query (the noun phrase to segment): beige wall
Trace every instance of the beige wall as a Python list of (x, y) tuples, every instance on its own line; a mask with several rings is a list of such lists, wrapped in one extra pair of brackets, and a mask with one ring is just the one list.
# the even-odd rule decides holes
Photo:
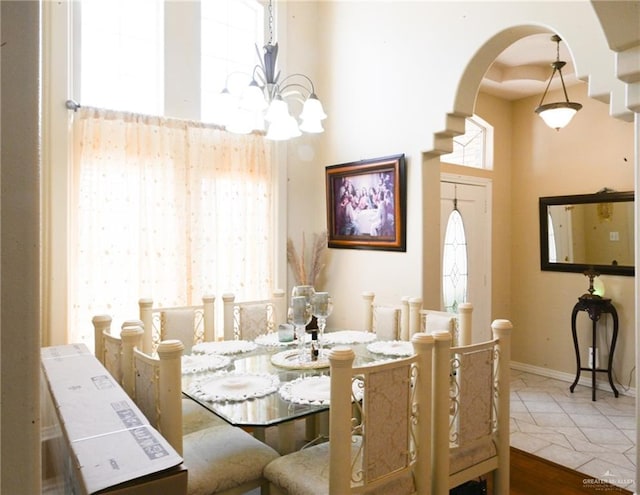
[[(575, 374), (575, 361), (570, 331), (571, 311), (579, 296), (588, 291), (588, 279), (580, 273), (560, 273), (539, 271), (538, 197), (560, 195), (593, 193), (605, 187), (621, 191), (634, 190), (634, 125), (608, 117), (608, 105), (589, 98), (586, 93), (586, 84), (569, 88), (570, 99), (580, 101), (584, 106), (567, 128), (557, 132), (548, 128), (532, 113), (539, 100), (536, 96), (515, 102), (513, 106), (512, 209), (512, 317), (515, 328), (512, 357), (514, 361), (569, 374)], [(605, 285), (607, 297), (611, 297), (620, 316), (620, 330), (614, 362), (615, 375), (620, 384), (635, 386), (635, 380), (630, 380), (635, 358), (634, 277), (603, 275), (599, 278)], [(582, 348), (588, 347), (590, 323), (584, 312), (578, 319)], [(607, 335), (611, 336), (612, 322), (607, 319)], [(603, 353), (608, 346), (600, 342)], [(600, 354), (601, 361), (606, 355)]]
[[(408, 169), (407, 252), (403, 253), (331, 249), (325, 274), (325, 288), (334, 294), (337, 303), (329, 325), (351, 328), (360, 324), (360, 293), (373, 289), (382, 301), (393, 303), (405, 295), (422, 297), (430, 308), (440, 300), (439, 205), (440, 162), (437, 156), (458, 120), (474, 111), (475, 95), (482, 74), (501, 50), (521, 36), (545, 30), (558, 31), (573, 50), (576, 65), (599, 87), (606, 85), (614, 72), (614, 55), (609, 50), (589, 2), (556, 3), (534, 2), (500, 4), (500, 11), (481, 2), (288, 2), (280, 24), (286, 26), (286, 38), (280, 39), (288, 67), (310, 71), (329, 116), (324, 134), (287, 143), (288, 196), (287, 234), (294, 237), (325, 228), (324, 166), (397, 153), (406, 153)], [(514, 253), (504, 242), (514, 234), (508, 218), (499, 216), (513, 210), (509, 189), (512, 182), (514, 145), (509, 126), (511, 109), (505, 108), (491, 117), (507, 125), (496, 127), (505, 139), (499, 138), (497, 166), (502, 168), (494, 176), (494, 243), (492, 249), (494, 264), (521, 268), (509, 259)], [(509, 317), (514, 313), (508, 293), (513, 275), (507, 272), (493, 273), (493, 316)], [(582, 19), (579, 29), (574, 21), (577, 15)], [(501, 107), (503, 103), (489, 102), (488, 106)]]
[[(514, 333), (513, 360), (519, 364), (564, 378), (575, 374), (575, 361), (570, 328), (571, 311), (578, 297), (588, 289), (588, 279), (581, 274), (544, 272), (540, 271), (538, 201), (539, 196), (592, 193), (604, 187), (623, 191), (634, 190), (633, 154), (633, 124), (611, 118), (608, 114), (608, 106), (586, 96), (586, 83), (569, 88), (571, 99), (582, 102), (584, 107), (567, 129), (558, 132), (547, 128), (533, 111), (539, 100), (539, 96), (511, 102), (481, 92), (476, 100), (476, 113), (494, 127), (494, 167), (492, 171), (471, 170), (447, 164), (442, 165), (442, 172), (489, 177), (493, 184), (492, 225), (492, 319), (509, 315), (518, 331)], [(615, 376), (622, 385), (635, 387), (635, 378), (630, 382), (635, 356), (633, 278), (604, 275), (600, 277), (619, 312), (620, 330), (614, 363)], [(582, 359), (586, 361), (590, 324), (584, 313), (579, 319)], [(608, 355), (606, 341), (601, 339), (601, 364)], [(608, 318), (606, 335), (611, 336), (612, 324)], [(559, 99), (560, 93), (549, 93)]]
[[(358, 301), (361, 290), (374, 290), (390, 301), (403, 294), (431, 297), (438, 278), (437, 228), (439, 185), (440, 163), (430, 158), (437, 147), (436, 134), (449, 130), (449, 122), (472, 112), (476, 86), (465, 85), (478, 79), (510, 38), (545, 29), (557, 31), (571, 45), (581, 76), (588, 77), (600, 94), (610, 91), (615, 80), (614, 60), (589, 2), (365, 2), (278, 2), (283, 8), (278, 29), (281, 46), (281, 64), (312, 75), (329, 114), (325, 135), (301, 139), (280, 146), (288, 171), (287, 232), (292, 236), (324, 229), (324, 169), (326, 165), (401, 152), (407, 153), (409, 168), (409, 244), (407, 253), (382, 253), (333, 250), (325, 275), (327, 288), (338, 297), (334, 321), (344, 326), (361, 321)], [(2, 491), (8, 493), (37, 493), (39, 462), (37, 402), (39, 331), (37, 228), (39, 224), (37, 110), (38, 56), (38, 2), (2, 2), (2, 81), (2, 334), (1, 338), (2, 360), (1, 441)], [(520, 349), (545, 330), (545, 337), (564, 334), (566, 330), (553, 331), (547, 316), (566, 314), (568, 303), (585, 289), (584, 280), (572, 275), (535, 272), (536, 242), (524, 227), (537, 221), (529, 203), (512, 205), (514, 224), (496, 226), (502, 236), (514, 238), (511, 287), (520, 284), (518, 301), (502, 315), (513, 319)], [(532, 124), (530, 141), (510, 143), (520, 158), (546, 152), (545, 165), (556, 175), (558, 148), (551, 139), (548, 151), (539, 148), (540, 124)], [(560, 135), (571, 140), (577, 165), (567, 169), (568, 176), (591, 180), (584, 170), (603, 166), (603, 160), (593, 163), (575, 143), (584, 143), (584, 134), (575, 135), (572, 127)], [(617, 301), (633, 290), (631, 280), (604, 276), (610, 295)], [(568, 180), (542, 182), (534, 173), (540, 195), (560, 194)], [(512, 199), (523, 193), (515, 187), (524, 184), (518, 174), (521, 167), (512, 165)], [(626, 314), (622, 326), (632, 328), (632, 305), (627, 302), (618, 306)], [(607, 145), (609, 169), (618, 164), (617, 151)], [(626, 335), (620, 357), (633, 353), (633, 342)], [(615, 102), (624, 101), (624, 87), (617, 80)], [(530, 354), (531, 362), (545, 362), (543, 349)], [(602, 178), (584, 186), (590, 192), (601, 187)], [(614, 137), (598, 132), (601, 142), (608, 143)], [(615, 179), (605, 185), (618, 189)], [(502, 291), (509, 287), (500, 276)], [(556, 358), (549, 366), (562, 366)], [(516, 109), (530, 114), (532, 108)]]
[[(537, 207), (538, 196), (593, 192), (605, 186), (620, 190), (633, 190), (633, 142), (632, 125), (609, 117), (609, 106), (586, 97), (586, 83), (572, 96), (586, 105), (574, 123), (562, 132), (550, 131), (533, 112), (540, 96), (511, 104), (486, 95), (473, 99), (480, 77), (498, 53), (518, 37), (541, 30), (558, 31), (570, 48), (579, 74), (590, 79), (594, 94), (601, 95), (609, 84), (613, 89), (614, 60), (589, 3), (581, 2), (547, 4), (543, 2), (501, 4), (500, 15), (481, 2), (313, 2), (287, 3), (287, 36), (303, 36), (299, 26), (312, 19), (327, 29), (305, 33), (318, 39), (308, 54), (297, 44), (282, 44), (288, 55), (287, 63), (307, 66), (309, 59), (318, 59), (320, 69), (312, 73), (329, 114), (325, 134), (288, 143), (289, 197), (288, 234), (292, 236), (325, 228), (324, 166), (403, 152), (407, 155), (408, 173), (407, 253), (331, 249), (323, 287), (334, 295), (337, 303), (329, 324), (336, 327), (356, 327), (362, 322), (360, 292), (373, 289), (382, 301), (393, 303), (405, 295), (422, 296), (431, 308), (439, 299), (439, 171), (460, 173), (456, 167), (441, 166), (431, 151), (440, 148), (462, 107), (478, 113), (496, 127), (495, 170), (489, 174), (493, 183), (492, 254), (492, 318), (511, 318), (515, 323), (513, 360), (557, 374), (574, 374), (575, 366), (569, 326), (571, 307), (588, 286), (583, 275), (540, 272)], [(633, 278), (602, 276), (620, 312), (621, 332), (614, 365), (618, 379), (627, 385), (634, 358)], [(619, 103), (620, 93), (613, 93), (612, 102)], [(575, 24), (576, 15), (582, 19), (579, 30)]]

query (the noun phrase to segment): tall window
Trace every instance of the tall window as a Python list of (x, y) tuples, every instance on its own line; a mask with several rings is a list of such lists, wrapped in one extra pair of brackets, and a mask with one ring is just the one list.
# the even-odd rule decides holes
[(201, 2), (201, 24), (202, 98), (202, 120), (209, 122), (217, 122), (216, 107), (216, 98), (226, 86), (240, 85), (245, 86), (249, 84), (251, 68), (255, 66), (258, 61), (256, 50), (256, 45), (261, 53), (264, 42), (264, 9), (261, 3), (254, 0), (218, 0)]
[(493, 127), (475, 114), (472, 118), (466, 118), (464, 135), (453, 137), (453, 153), (442, 155), (441, 161), (449, 163), (472, 167), (476, 168), (489, 169), (493, 168)]
[[(76, 11), (80, 18), (80, 28), (76, 35), (80, 61), (76, 84), (80, 86), (78, 94), (83, 105), (155, 115), (164, 115), (164, 86), (165, 72), (173, 70), (164, 61), (165, 47), (176, 43), (170, 37), (176, 35), (165, 29), (165, 2), (176, 0), (81, 0)], [(190, 15), (199, 15), (200, 38), (192, 48), (199, 56), (200, 115), (192, 117), (216, 123), (215, 97), (229, 84), (248, 84), (251, 71), (258, 61), (256, 46), (261, 50), (264, 43), (264, 5), (258, 0), (202, 0), (198, 2), (187, 2)], [(189, 25), (184, 25), (185, 32), (193, 28)], [(191, 77), (188, 73), (180, 77)]]
[(163, 97), (164, 9), (162, 0), (133, 1), (129, 0), (82, 0), (77, 11), (80, 16), (80, 29), (78, 33), (80, 60), (79, 75), (76, 79), (80, 85), (79, 96), (83, 105), (155, 115), (163, 115)]
[[(166, 36), (164, 1), (82, 0), (80, 5), (79, 62), (74, 80), (79, 81), (82, 108), (74, 116), (74, 145), (71, 211), (72, 225), (70, 291), (70, 341), (93, 343), (91, 316), (106, 312), (114, 318), (112, 328), (118, 329), (121, 321), (138, 317), (138, 298), (150, 296), (159, 307), (199, 304), (203, 295), (214, 294), (219, 302), (225, 292), (234, 292), (238, 299), (265, 299), (273, 289), (274, 228), (272, 215), (275, 178), (271, 165), (270, 150), (262, 135), (237, 136), (198, 122), (164, 117), (164, 73), (170, 70), (164, 60), (165, 46), (173, 42)], [(263, 7), (256, 0), (218, 0), (201, 2), (199, 10), (202, 24), (202, 57), (189, 57), (200, 66), (183, 77), (201, 76), (199, 87), (201, 96), (209, 92), (226, 72), (256, 61), (255, 42), (263, 33)], [(185, 2), (194, 14), (193, 2)]]

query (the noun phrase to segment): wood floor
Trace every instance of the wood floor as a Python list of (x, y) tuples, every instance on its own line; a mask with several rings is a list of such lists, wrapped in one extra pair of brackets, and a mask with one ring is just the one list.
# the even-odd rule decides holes
[(589, 494), (593, 495), (610, 494), (632, 494), (632, 492), (615, 486), (603, 484), (600, 480), (592, 480), (596, 483), (591, 482), (589, 477), (565, 467), (517, 449), (511, 447), (510, 495), (576, 495)]

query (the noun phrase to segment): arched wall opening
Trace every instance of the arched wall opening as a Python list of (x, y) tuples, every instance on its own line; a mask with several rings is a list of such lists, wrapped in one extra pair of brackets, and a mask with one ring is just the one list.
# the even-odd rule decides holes
[[(424, 225), (440, 225), (440, 206), (432, 198), (439, 197), (440, 169), (440, 156), (451, 151), (453, 137), (464, 132), (464, 122), (467, 117), (473, 115), (476, 104), (476, 100), (482, 77), (498, 55), (506, 48), (519, 39), (534, 34), (555, 32), (549, 28), (541, 26), (521, 26), (499, 32), (480, 47), (468, 64), (459, 82), (451, 112), (446, 115), (446, 129), (433, 135), (434, 149), (422, 153), (423, 177), (422, 176)], [(426, 296), (433, 293), (433, 287), (441, 288), (441, 257), (424, 260), (423, 271), (425, 301), (435, 307), (441, 302), (434, 296)], [(588, 98), (608, 103), (609, 92), (613, 92), (613, 88), (606, 89), (598, 81), (594, 90), (589, 86)], [(439, 237), (425, 231), (422, 236), (425, 252), (441, 252)], [(636, 112), (635, 117), (635, 138), (633, 164), (638, 178), (639, 162), (640, 120)], [(572, 51), (577, 66), (580, 61), (585, 61), (589, 54), (579, 50)], [(634, 323), (636, 361), (638, 362), (638, 319), (631, 316)], [(636, 201), (636, 233), (639, 229), (640, 212)], [(614, 119), (620, 116), (613, 109), (613, 104), (609, 114)], [(638, 241), (636, 235), (636, 259), (640, 259)], [(602, 74), (590, 74), (580, 78), (592, 80), (590, 76), (598, 76)], [(568, 35), (566, 42), (571, 47), (571, 39)], [(638, 469), (638, 458), (636, 453), (636, 469)], [(631, 106), (627, 110), (638, 111)], [(634, 189), (638, 190), (637, 178)], [(428, 301), (427, 297), (432, 297), (433, 301)], [(604, 79), (611, 76), (605, 73)], [(630, 121), (628, 116), (622, 120)], [(637, 313), (637, 304), (634, 313)]]

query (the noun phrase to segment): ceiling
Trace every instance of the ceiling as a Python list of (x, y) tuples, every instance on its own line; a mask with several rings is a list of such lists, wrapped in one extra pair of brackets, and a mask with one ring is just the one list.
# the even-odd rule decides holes
[[(496, 59), (485, 75), (480, 88), (483, 92), (509, 100), (514, 100), (534, 95), (542, 95), (552, 71), (551, 64), (556, 58), (556, 43), (552, 41), (550, 32), (525, 37), (514, 43), (504, 50)], [(567, 62), (562, 72), (566, 87), (581, 82), (575, 77), (573, 62), (569, 51), (565, 43), (560, 42), (560, 60)], [(560, 78), (556, 75), (551, 85), (550, 90), (560, 88)]]

